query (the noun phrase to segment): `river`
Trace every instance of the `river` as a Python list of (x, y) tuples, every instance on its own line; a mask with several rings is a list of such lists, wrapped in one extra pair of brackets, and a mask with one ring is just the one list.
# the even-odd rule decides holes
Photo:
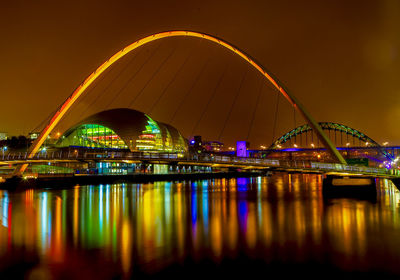
[(163, 278), (170, 276), (181, 278), (236, 276), (278, 275), (282, 278), (305, 275), (309, 278), (346, 277), (363, 278), (367, 275), (386, 278), (400, 278), (400, 193), (390, 181), (383, 179), (377, 180), (377, 200), (370, 200), (342, 197), (333, 199), (324, 197), (322, 193), (322, 179), (321, 175), (277, 173), (267, 177), (262, 177), (137, 184), (130, 183), (122, 184), (77, 186), (67, 189), (30, 189), (13, 192), (0, 190), (0, 279), (100, 279)]

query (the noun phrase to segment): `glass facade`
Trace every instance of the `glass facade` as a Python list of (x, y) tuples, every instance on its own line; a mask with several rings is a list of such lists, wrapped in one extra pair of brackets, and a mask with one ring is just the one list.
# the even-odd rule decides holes
[(149, 116), (145, 115), (148, 119), (145, 128), (146, 129), (142, 131), (142, 133), (136, 141), (136, 148), (141, 151), (163, 151), (164, 149), (164, 145), (160, 128), (156, 122), (152, 119)]
[(159, 124), (146, 114), (147, 119), (147, 123), (145, 127), (141, 134), (136, 141), (136, 149), (140, 151), (168, 152), (178, 152), (183, 153), (187, 150), (187, 146), (184, 139), (181, 135), (177, 135), (174, 140), (171, 133), (165, 125), (161, 128)]
[[(111, 128), (101, 125), (93, 123), (85, 124), (81, 125), (66, 132), (56, 143), (56, 147), (76, 147), (99, 148), (122, 149), (130, 149), (132, 152), (141, 151), (156, 153), (173, 153), (184, 154), (188, 150), (185, 138), (174, 128), (165, 124), (157, 122), (148, 116), (143, 114), (144, 119), (138, 121), (142, 124), (132, 123), (131, 128), (127, 122), (122, 126), (117, 122)], [(117, 131), (116, 133), (113, 129)]]
[(107, 127), (101, 125), (95, 124), (84, 124), (75, 129), (68, 135), (62, 136), (61, 141), (61, 146), (77, 146), (81, 147), (102, 148), (129, 149), (125, 143), (114, 131)]

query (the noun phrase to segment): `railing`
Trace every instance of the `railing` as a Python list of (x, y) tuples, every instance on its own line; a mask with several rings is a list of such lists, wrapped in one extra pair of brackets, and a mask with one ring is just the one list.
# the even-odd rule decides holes
[(311, 164), (311, 168), (320, 170), (329, 171), (353, 172), (356, 172), (364, 174), (368, 173), (372, 174), (383, 175), (393, 175), (398, 176), (400, 175), (400, 171), (397, 169), (376, 168), (372, 167), (355, 166), (331, 163), (326, 163), (312, 162)]
[(386, 175), (391, 175), (400, 176), (399, 170), (395, 169), (391, 169), (368, 167), (346, 165), (333, 163), (328, 163), (314, 162), (306, 160), (298, 161), (279, 160), (258, 158), (248, 158), (224, 155), (185, 155), (173, 153), (130, 152), (110, 151), (98, 153), (94, 153), (91, 151), (85, 151), (79, 150), (77, 151), (62, 151), (40, 152), (34, 158), (28, 159), (26, 153), (6, 153), (0, 154), (0, 158), (4, 161), (30, 161), (67, 160), (134, 160), (175, 161), (207, 163), (215, 163), (231, 165), (235, 166), (244, 164), (262, 167), (274, 167), (290, 169), (305, 169), (325, 171), (352, 172), (367, 174)]

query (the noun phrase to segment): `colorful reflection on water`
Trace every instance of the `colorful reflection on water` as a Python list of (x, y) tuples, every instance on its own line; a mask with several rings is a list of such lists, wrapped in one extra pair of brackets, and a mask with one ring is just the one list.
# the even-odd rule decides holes
[(32, 279), (50, 279), (62, 277), (84, 279), (95, 278), (100, 279), (134, 277), (137, 272), (141, 275), (153, 274), (176, 264), (183, 264), (189, 259), (195, 264), (207, 259), (217, 265), (226, 259), (234, 260), (239, 257), (260, 260), (266, 264), (273, 262), (288, 263), (302, 263), (313, 262), (330, 265), (344, 271), (382, 271), (400, 275), (400, 269), (397, 265), (400, 255), (400, 224), (399, 191), (387, 180), (378, 180), (378, 196), (376, 202), (344, 198), (324, 200), (322, 196), (322, 179), (319, 175), (287, 174), (283, 173), (268, 177), (222, 179), (187, 182), (159, 182), (148, 184), (126, 184), (87, 186), (76, 186), (72, 189), (52, 190), (28, 190), (21, 192), (0, 191), (0, 270), (9, 275), (14, 274)]

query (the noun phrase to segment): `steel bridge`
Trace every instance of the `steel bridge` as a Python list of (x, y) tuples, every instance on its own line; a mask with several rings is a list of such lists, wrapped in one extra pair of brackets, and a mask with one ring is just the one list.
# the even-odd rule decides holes
[[(358, 130), (343, 124), (331, 122), (319, 122), (320, 127), (327, 132), (328, 136), (335, 145), (337, 147), (349, 148), (351, 146), (357, 146), (355, 142), (358, 140), (358, 147), (362, 146), (375, 148), (380, 153), (389, 160), (393, 160), (394, 156), (385, 148), (364, 133)], [(313, 139), (313, 128), (307, 124), (299, 126), (283, 135), (272, 143), (268, 150), (275, 150), (280, 149), (289, 143), (297, 146), (295, 147), (315, 148), (319, 146)], [(308, 134), (312, 135), (310, 141)], [(352, 141), (349, 140), (349, 135), (352, 139)], [(345, 136), (345, 141), (343, 141), (343, 136)], [(306, 141), (302, 141), (304, 137)], [(298, 141), (297, 138), (301, 138)]]

